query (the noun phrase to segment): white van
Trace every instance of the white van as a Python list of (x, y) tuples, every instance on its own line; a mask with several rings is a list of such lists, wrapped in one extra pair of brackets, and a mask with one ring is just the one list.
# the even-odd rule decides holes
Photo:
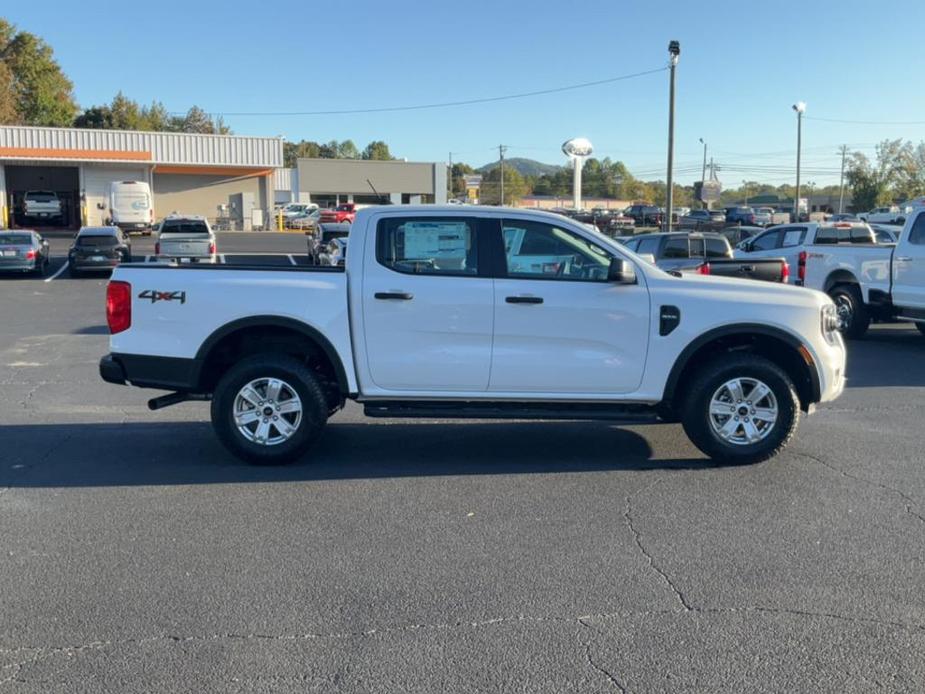
[(153, 201), (149, 185), (145, 182), (133, 181), (116, 181), (111, 183), (109, 204), (110, 214), (110, 223), (126, 232), (140, 232), (146, 235), (150, 235), (154, 219)]

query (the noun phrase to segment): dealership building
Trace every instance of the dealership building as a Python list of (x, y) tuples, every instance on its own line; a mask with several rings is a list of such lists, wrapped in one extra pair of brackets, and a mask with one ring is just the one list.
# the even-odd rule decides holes
[(23, 197), (28, 191), (49, 191), (56, 194), (61, 204), (62, 218), (55, 224), (71, 229), (104, 223), (109, 214), (109, 187), (115, 181), (146, 181), (152, 190), (155, 217), (160, 218), (172, 212), (201, 215), (213, 221), (221, 220), (229, 223), (230, 228), (251, 228), (263, 225), (274, 205), (274, 174), (283, 164), (283, 144), (281, 139), (241, 136), (16, 126), (0, 126), (0, 227), (24, 226), (26, 221), (21, 216)]

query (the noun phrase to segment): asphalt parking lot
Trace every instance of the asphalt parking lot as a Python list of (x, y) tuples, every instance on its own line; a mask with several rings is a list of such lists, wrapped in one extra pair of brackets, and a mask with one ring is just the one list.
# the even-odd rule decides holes
[[(867, 340), (849, 344), (849, 387), (842, 398), (803, 421), (797, 440), (778, 460), (745, 468), (716, 467), (700, 455), (676, 425), (616, 428), (605, 423), (366, 421), (355, 406), (336, 415), (311, 459), (283, 468), (251, 468), (230, 457), (212, 435), (206, 404), (188, 403), (152, 413), (145, 406), (153, 392), (102, 383), (96, 362), (108, 350), (104, 311), (105, 277), (73, 279), (60, 270), (68, 241), (54, 237), (52, 274), (46, 278), (0, 277), (0, 571), (0, 691), (33, 692), (215, 691), (474, 692), (815, 692), (922, 691), (925, 687), (925, 490), (923, 416), (925, 339), (907, 326), (874, 326)], [(227, 234), (219, 237), (220, 253), (281, 253), (273, 262), (301, 262), (302, 234)], [(138, 239), (133, 252), (150, 254), (153, 241)]]

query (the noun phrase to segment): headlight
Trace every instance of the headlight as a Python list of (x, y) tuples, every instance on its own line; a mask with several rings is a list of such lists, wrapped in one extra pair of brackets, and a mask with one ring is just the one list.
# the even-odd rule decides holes
[(838, 342), (839, 321), (835, 305), (830, 303), (823, 306), (821, 310), (821, 327), (822, 333), (827, 342), (833, 345)]

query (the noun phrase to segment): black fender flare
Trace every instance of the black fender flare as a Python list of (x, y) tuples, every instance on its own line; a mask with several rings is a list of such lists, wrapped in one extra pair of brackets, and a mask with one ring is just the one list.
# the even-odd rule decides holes
[(812, 402), (818, 402), (821, 398), (821, 387), (818, 371), (814, 363), (808, 363), (806, 359), (811, 359), (811, 353), (800, 339), (782, 329), (762, 324), (738, 323), (712, 329), (692, 340), (679, 354), (670, 372), (664, 391), (663, 402), (670, 403), (675, 397), (677, 387), (684, 371), (694, 354), (705, 345), (719, 338), (741, 335), (757, 335), (775, 338), (789, 345), (801, 355), (802, 360), (806, 365), (810, 377)]
[(339, 388), (343, 394), (347, 395), (350, 391), (345, 367), (337, 351), (331, 343), (320, 331), (305, 323), (294, 319), (281, 316), (269, 315), (259, 315), (239, 319), (226, 324), (216, 330), (203, 342), (198, 351), (195, 358), (201, 369), (213, 348), (224, 338), (236, 332), (246, 329), (264, 327), (277, 327), (290, 329), (307, 337), (318, 345), (334, 367)]

